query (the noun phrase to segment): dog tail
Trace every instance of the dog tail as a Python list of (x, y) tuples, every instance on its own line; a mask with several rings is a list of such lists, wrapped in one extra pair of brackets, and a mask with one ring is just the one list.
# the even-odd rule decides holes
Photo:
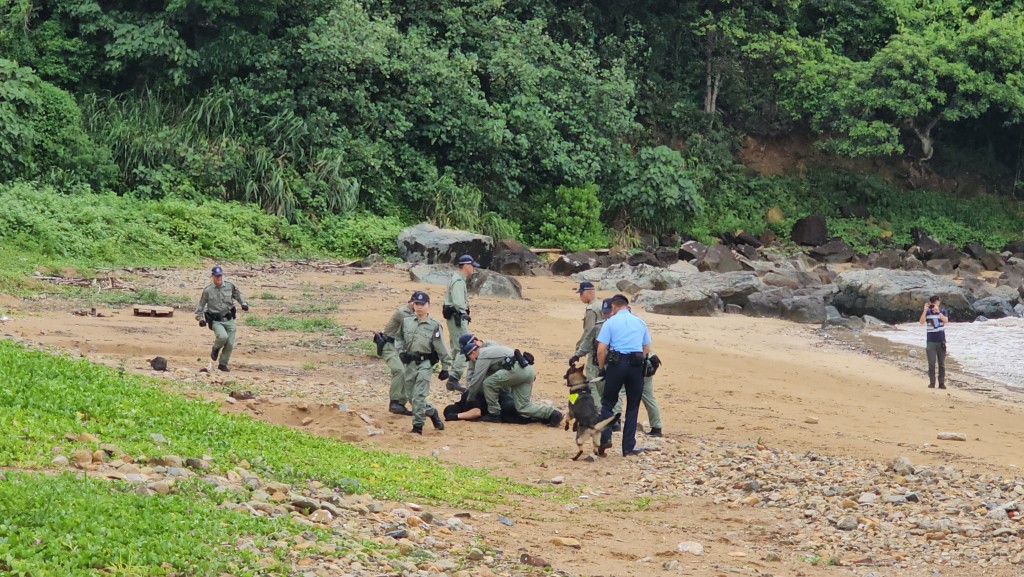
[(593, 428), (594, 430), (598, 432), (602, 431), (620, 418), (621, 414), (622, 413), (618, 413), (604, 420), (597, 423)]

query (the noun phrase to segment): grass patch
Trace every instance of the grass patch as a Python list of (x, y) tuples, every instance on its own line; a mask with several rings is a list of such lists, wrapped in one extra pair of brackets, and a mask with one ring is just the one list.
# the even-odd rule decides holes
[(59, 294), (63, 297), (82, 300), (91, 303), (111, 305), (121, 305), (140, 304), (175, 307), (180, 309), (185, 308), (192, 308), (194, 303), (188, 297), (177, 295), (169, 295), (154, 289), (141, 289), (134, 291), (122, 291), (116, 290), (98, 291), (89, 287), (61, 287)]
[[(222, 415), (215, 404), (185, 399), (151, 385), (159, 382), (108, 368), (26, 349), (10, 341), (0, 341), (0, 466), (33, 467), (49, 463), (54, 446), (97, 448), (91, 444), (65, 441), (65, 434), (93, 433), (103, 441), (116, 444), (124, 451), (143, 463), (151, 456), (173, 453), (183, 457), (210, 455), (215, 469), (223, 471), (246, 459), (254, 472), (271, 479), (303, 484), (313, 478), (330, 487), (371, 492), (379, 497), (399, 500), (415, 498), (459, 507), (473, 503), (480, 507), (505, 501), (509, 495), (560, 495), (559, 491), (539, 489), (463, 467), (445, 465), (436, 460), (361, 449), (335, 439), (313, 436), (290, 428), (258, 422), (247, 416)], [(160, 433), (169, 441), (171, 449), (153, 444), (151, 433)]]
[(288, 312), (294, 314), (321, 314), (335, 312), (339, 309), (338, 305), (333, 303), (312, 302), (293, 305), (288, 307)]
[(284, 298), (273, 293), (265, 291), (258, 296), (261, 300), (281, 300)]
[(365, 290), (367, 286), (364, 281), (359, 281), (339, 288), (343, 292), (352, 292), (361, 290)]
[(319, 332), (327, 332), (333, 335), (339, 335), (343, 333), (343, 328), (333, 319), (326, 316), (298, 318), (286, 316), (271, 316), (267, 317), (255, 316), (245, 316), (245, 324), (254, 328), (270, 331)]
[[(225, 573), (237, 575), (268, 574), (258, 566), (259, 555), (255, 552), (233, 546), (239, 537), (250, 538), (257, 547), (265, 547), (276, 538), (294, 535), (306, 529), (288, 522), (288, 517), (276, 519), (261, 518), (218, 508), (216, 498), (202, 486), (203, 482), (194, 480), (176, 484), (178, 494), (144, 497), (134, 493), (131, 485), (77, 477), (70, 473), (54, 476), (7, 472), (6, 482), (0, 483), (0, 573), (5, 575), (60, 576), (76, 577), (98, 575), (215, 575)], [(283, 567), (271, 573), (285, 574)]]

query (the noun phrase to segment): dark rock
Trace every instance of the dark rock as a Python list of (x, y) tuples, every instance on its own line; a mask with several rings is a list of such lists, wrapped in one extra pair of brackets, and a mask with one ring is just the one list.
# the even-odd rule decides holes
[(1009, 317), (1016, 317), (1014, 310), (1013, 305), (1008, 299), (997, 296), (990, 296), (976, 300), (973, 304), (974, 309), (977, 314), (985, 316), (989, 319), (993, 319)]
[(779, 269), (775, 269), (765, 274), (762, 280), (766, 285), (796, 289), (811, 286), (817, 286), (823, 284), (818, 274), (811, 272), (804, 272), (795, 270)]
[(164, 357), (158, 356), (148, 361), (152, 369), (156, 371), (166, 371), (168, 367), (167, 361)]
[(924, 263), (926, 269), (936, 275), (953, 275), (953, 266), (948, 259), (933, 259)]
[(739, 244), (735, 246), (735, 251), (745, 258), (749, 260), (758, 260), (759, 256), (756, 249), (752, 246), (747, 244)]
[(722, 273), (742, 271), (742, 267), (733, 255), (729, 248), (719, 244), (708, 247), (703, 257), (699, 259), (696, 264), (699, 270)]
[(1002, 271), (1005, 265), (1004, 261), (1000, 255), (993, 253), (985, 253), (979, 259), (982, 266), (988, 271)]
[(454, 264), (461, 255), (470, 254), (485, 268), (491, 264), (494, 244), (491, 237), (453, 229), (441, 229), (428, 223), (422, 223), (402, 231), (397, 238), (398, 256), (407, 262), (434, 264)]
[(409, 269), (410, 279), (415, 282), (447, 287), (451, 280), (452, 276), (457, 270), (454, 266), (449, 265), (431, 264), (418, 264)]
[(662, 264), (652, 253), (645, 251), (630, 255), (626, 262), (627, 265), (635, 266), (643, 264), (655, 267), (661, 267)]
[(469, 293), (482, 296), (489, 296), (522, 299), (522, 286), (516, 278), (498, 273), (493, 271), (480, 269), (467, 282)]
[(901, 268), (904, 252), (894, 249), (884, 249), (876, 253), (869, 255), (868, 262), (868, 268), (877, 268), (896, 269)]
[(829, 237), (826, 218), (820, 215), (810, 215), (799, 220), (795, 223), (791, 232), (791, 240), (799, 245), (808, 246), (819, 246), (826, 243)]
[(941, 246), (931, 254), (931, 259), (942, 259), (949, 260), (952, 266), (956, 267), (965, 256), (956, 249), (955, 245), (951, 244), (947, 244)]
[(911, 272), (874, 269), (863, 271), (847, 271), (838, 275), (836, 283), (839, 292), (833, 299), (834, 305), (843, 313), (849, 315), (870, 315), (891, 323), (911, 322), (919, 319), (923, 303), (932, 295), (937, 295), (941, 298), (953, 321), (967, 321), (973, 319), (975, 314), (966, 291), (949, 280), (924, 271)]
[(814, 268), (811, 272), (817, 275), (821, 284), (830, 284), (834, 282), (838, 274), (832, 266), (827, 264), (825, 265), (820, 265)]
[(995, 286), (984, 280), (976, 277), (967, 277), (962, 280), (961, 287), (970, 292), (976, 299), (980, 299), (988, 297), (999, 297), (1008, 301), (1012, 304), (1015, 304), (1021, 300), (1018, 288), (1024, 283), (1024, 279), (1019, 278), (1011, 280), (1007, 279), (1005, 285), (1002, 276)]
[(911, 252), (917, 256), (922, 260), (927, 260), (931, 259), (936, 251), (940, 250), (942, 245), (936, 240), (928, 236), (921, 236), (911, 248)]
[(655, 251), (654, 256), (661, 266), (667, 267), (679, 262), (678, 249), (670, 247), (661, 246)]
[(678, 255), (680, 259), (685, 261), (698, 260), (702, 258), (708, 250), (707, 246), (696, 241), (688, 241), (683, 243), (679, 250)]
[(1009, 243), (1003, 248), (1003, 252), (1009, 252), (1015, 254), (1024, 254), (1024, 240), (1017, 240)]
[(635, 303), (651, 313), (679, 316), (711, 316), (723, 310), (723, 303), (720, 297), (712, 292), (691, 288), (675, 288), (663, 291), (642, 291), (635, 297)]
[(642, 290), (663, 290), (677, 286), (674, 282), (665, 278), (660, 268), (645, 264), (634, 266), (622, 263), (607, 268), (601, 277), (598, 285), (601, 290), (612, 291), (620, 291), (634, 294)]
[(769, 245), (777, 243), (779, 239), (777, 235), (772, 229), (767, 229), (761, 233), (760, 238), (760, 242), (764, 245)]
[(763, 245), (762, 241), (750, 233), (745, 231), (741, 231), (740, 233), (736, 235), (736, 242), (750, 246), (754, 248), (761, 248)]
[(914, 256), (908, 254), (903, 260), (901, 264), (902, 268), (906, 271), (924, 271), (925, 267), (923, 263)]
[(781, 318), (783, 309), (782, 304), (783, 300), (793, 298), (794, 294), (794, 290), (787, 288), (776, 288), (749, 295), (746, 306), (744, 306), (744, 314), (755, 317), (770, 318)]
[(680, 236), (676, 233), (664, 233), (660, 235), (658, 240), (660, 247), (665, 247), (675, 249), (680, 245), (681, 240)]
[(869, 210), (865, 207), (861, 205), (847, 205), (840, 208), (840, 214), (845, 218), (856, 218), (865, 219), (870, 216)]
[(981, 274), (986, 269), (977, 261), (969, 258), (965, 258), (960, 261), (956, 269), (960, 272), (961, 276), (966, 275), (972, 275), (976, 276)]
[(820, 324), (825, 322), (826, 318), (825, 304), (823, 298), (819, 296), (796, 296), (788, 298), (781, 299), (781, 318), (794, 322), (812, 324)]
[(403, 528), (404, 529), (399, 529), (385, 533), (385, 536), (398, 540), (408, 538), (409, 534), (408, 530)]
[(299, 511), (307, 515), (320, 508), (321, 505), (319, 501), (305, 497), (301, 497), (292, 500), (290, 505), (293, 510)]
[(840, 239), (834, 239), (809, 251), (810, 256), (820, 261), (831, 263), (843, 263), (851, 261), (855, 254), (854, 250), (844, 241)]
[(963, 246), (963, 252), (972, 258), (979, 260), (988, 252), (981, 243), (975, 242), (970, 242)]
[(560, 276), (568, 276), (594, 268), (599, 267), (599, 258), (597, 254), (587, 250), (561, 256), (553, 262), (550, 268), (551, 273)]
[(534, 268), (541, 266), (541, 260), (531, 251), (520, 243), (512, 239), (506, 239), (496, 243), (490, 269), (506, 275), (523, 276), (534, 276)]
[(724, 306), (724, 312), (728, 314), (741, 314), (743, 311), (743, 307), (735, 304), (729, 304)]
[(370, 268), (374, 266), (382, 265), (386, 263), (385, 259), (380, 254), (372, 253), (363, 259), (350, 264), (349, 266), (356, 268)]

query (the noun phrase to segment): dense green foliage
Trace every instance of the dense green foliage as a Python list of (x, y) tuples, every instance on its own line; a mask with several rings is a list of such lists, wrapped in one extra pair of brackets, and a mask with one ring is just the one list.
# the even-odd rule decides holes
[[(809, 170), (779, 178), (760, 178), (737, 165), (739, 143), (749, 134), (768, 142), (813, 133), (821, 148), (841, 155), (881, 157), (909, 173), (905, 181), (891, 177), (886, 196), (932, 197), (930, 190), (906, 192), (906, 183), (931, 185), (970, 172), (988, 191), (1010, 197), (1024, 189), (1024, 6), (1019, 0), (948, 1), (892, 0), (837, 2), (826, 0), (684, 1), (447, 0), (431, 3), (409, 0), (204, 0), (158, 4), (107, 0), (0, 0), (0, 182), (19, 178), (52, 185), (71, 196), (104, 191), (151, 201), (204, 205), (210, 199), (251, 204), (274, 216), (271, 235), (300, 249), (360, 256), (372, 250), (393, 252), (391, 240), (402, 224), (421, 220), (568, 248), (603, 242), (626, 231), (681, 231), (705, 238), (723, 232), (764, 227), (762, 207), (786, 204), (787, 195), (805, 195), (792, 203), (800, 211), (824, 202)], [(974, 230), (983, 235), (1021, 236), (1006, 218)], [(196, 240), (190, 244), (212, 257), (227, 249)], [(909, 212), (892, 226), (934, 217), (926, 212)], [(972, 235), (954, 226), (945, 232), (958, 238)], [(593, 207), (600, 206), (600, 225), (594, 224)], [(827, 158), (813, 170), (832, 170)], [(998, 200), (982, 212), (1001, 210)]]
[(350, 490), (359, 489), (394, 499), (417, 497), (454, 505), (469, 502), (499, 502), (508, 494), (537, 494), (535, 490), (465, 468), (445, 466), (433, 460), (366, 450), (329, 438), (310, 435), (287, 427), (270, 425), (242, 416), (223, 415), (214, 404), (189, 400), (153, 387), (147, 380), (83, 361), (75, 361), (23, 349), (9, 341), (0, 341), (0, 466), (36, 466), (50, 462), (53, 445), (63, 444), (70, 450), (76, 445), (63, 440), (66, 433), (88, 432), (109, 443), (113, 443), (135, 458), (165, 454), (170, 450), (157, 445), (149, 435), (160, 433), (172, 443), (174, 453), (184, 457), (210, 455), (215, 469), (224, 470), (245, 459), (260, 476), (300, 484), (315, 478), (328, 486)]

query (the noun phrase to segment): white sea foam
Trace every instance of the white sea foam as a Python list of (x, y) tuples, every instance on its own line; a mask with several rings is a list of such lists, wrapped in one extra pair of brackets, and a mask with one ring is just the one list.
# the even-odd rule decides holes
[[(947, 355), (958, 362), (968, 372), (1012, 387), (1024, 389), (1024, 363), (1019, 362), (1021, 353), (1024, 348), (1024, 319), (1008, 318), (983, 322), (961, 323), (951, 323), (946, 325)], [(895, 330), (879, 331), (873, 334), (894, 342), (920, 347), (923, 359), (926, 335), (924, 326), (917, 323), (909, 323), (895, 326)]]

